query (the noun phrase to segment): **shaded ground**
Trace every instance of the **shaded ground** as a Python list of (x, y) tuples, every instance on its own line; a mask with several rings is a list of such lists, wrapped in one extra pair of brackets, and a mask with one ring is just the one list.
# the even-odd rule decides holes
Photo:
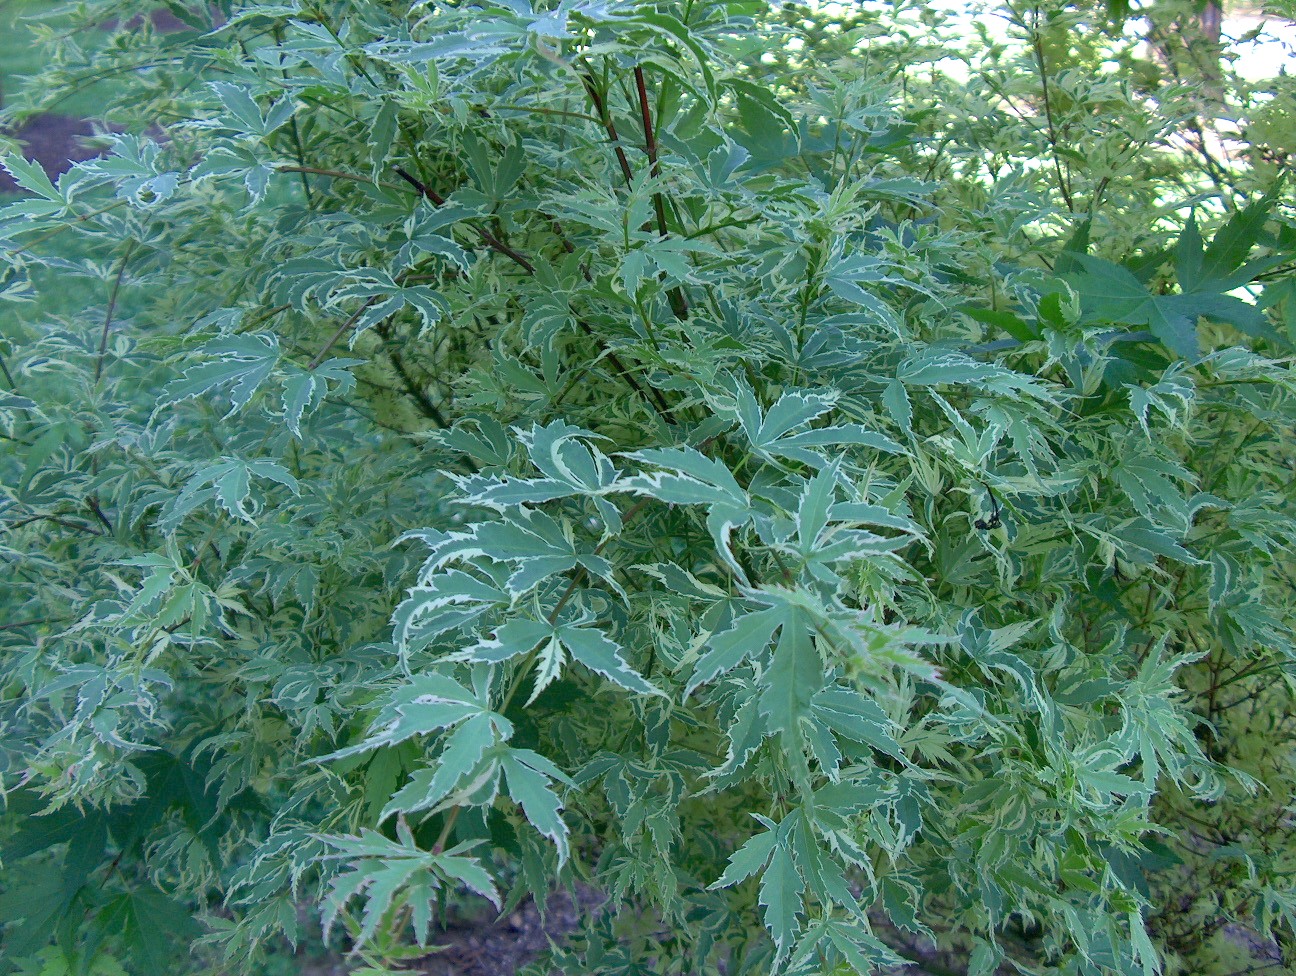
[[(101, 153), (87, 141), (96, 134), (95, 125), (91, 120), (61, 115), (46, 114), (32, 118), (15, 132), (5, 134), (14, 136), (20, 142), (22, 155), (39, 162), (52, 179), (68, 170), (74, 163), (95, 157)], [(0, 170), (0, 193), (16, 191), (17, 186), (7, 172)]]
[[(555, 893), (549, 898), (547, 915), (543, 923), (533, 902), (529, 899), (504, 918), (494, 919), (492, 913), (452, 919), (445, 930), (433, 933), (431, 941), (439, 948), (423, 959), (409, 965), (410, 976), (509, 976), (533, 960), (553, 941), (559, 944), (580, 925), (582, 919), (597, 910), (602, 898), (595, 892), (586, 890), (575, 903), (566, 893)], [(299, 970), (300, 976), (344, 976), (353, 970), (353, 964), (339, 957), (306, 961)]]
[(429, 976), (499, 976), (512, 973), (526, 964), (547, 947), (550, 939), (560, 942), (579, 926), (582, 918), (596, 911), (602, 899), (594, 891), (586, 891), (576, 903), (564, 893), (550, 897), (546, 919), (542, 923), (534, 905), (530, 900), (507, 917), (496, 921), (469, 918), (448, 929), (439, 940), (447, 948), (425, 960), (418, 970)]

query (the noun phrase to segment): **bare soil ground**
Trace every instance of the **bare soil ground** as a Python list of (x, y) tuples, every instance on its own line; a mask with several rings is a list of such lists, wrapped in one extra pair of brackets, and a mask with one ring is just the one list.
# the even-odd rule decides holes
[[(99, 155), (101, 151), (92, 145), (92, 137), (96, 135), (95, 125), (91, 120), (61, 115), (48, 114), (35, 117), (11, 134), (20, 142), (22, 152), (27, 158), (37, 160), (52, 178), (68, 170), (73, 164)], [(0, 193), (16, 191), (17, 187), (7, 172), (0, 170)]]
[[(496, 918), (490, 913), (453, 918), (444, 930), (433, 934), (432, 941), (438, 948), (423, 959), (409, 965), (410, 976), (509, 976), (535, 959), (552, 941), (558, 944), (579, 927), (583, 918), (598, 910), (601, 900), (597, 892), (585, 891), (575, 901), (563, 892), (550, 896), (546, 917), (542, 921), (534, 902), (528, 899), (508, 916)], [(345, 958), (335, 957), (303, 961), (299, 976), (346, 976), (354, 967)]]

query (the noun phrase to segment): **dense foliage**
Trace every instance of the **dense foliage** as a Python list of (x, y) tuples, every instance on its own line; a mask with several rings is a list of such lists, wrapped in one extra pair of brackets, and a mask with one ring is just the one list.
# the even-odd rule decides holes
[[(0, 209), (3, 286), (2, 498), (3, 958), (23, 972), (151, 973), (234, 968), (321, 930), (373, 974), (428, 942), (447, 907), (477, 898), (504, 907), (562, 886), (594, 886), (608, 901), (551, 965), (567, 973), (870, 973), (931, 939), (970, 974), (1232, 972), (1253, 963), (1230, 921), (1292, 958), (1293, 462), (1296, 229), (1274, 147), (1291, 144), (1291, 88), (1258, 93), (1221, 66), (1206, 86), (1177, 82), (1173, 51), (1152, 58), (1096, 5), (1018, 4), (952, 26), (921, 5), (820, 12), (752, 3), (490, 0), (477, 5), (341, 0), (165, 5), (190, 27), (165, 36), (106, 0), (50, 20), (48, 93), (117, 76), (112, 151), (53, 182), (15, 153), (4, 164), (28, 192)], [(1224, 139), (1202, 121), (1222, 102), (1236, 122)], [(65, 27), (117, 20), (95, 40)]]

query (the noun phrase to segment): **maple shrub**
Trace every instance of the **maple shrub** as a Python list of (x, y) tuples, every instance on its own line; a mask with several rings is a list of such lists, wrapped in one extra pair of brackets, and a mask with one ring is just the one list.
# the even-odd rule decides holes
[(0, 486), (1, 958), (30, 976), (251, 972), (292, 944), (326, 945), (372, 976), (427, 954), (447, 913), (502, 909), (567, 888), (589, 909), (535, 973), (867, 973), (911, 958), (973, 974), (1221, 973), (1293, 964), (1293, 467), (1296, 226), (1274, 150), (1205, 138), (1202, 121), (1221, 98), (1275, 139), (1279, 102), (1220, 69), (1203, 95), (1088, 4), (1009, 4), (967, 23), (901, 4), (831, 11), (743, 2), (303, 0), (164, 4), (178, 30), (156, 28), (137, 1), (86, 0), (35, 24), (51, 67), (10, 109), (19, 115), (110, 76), (108, 152), (53, 180), (12, 146), (3, 163), (22, 190), (0, 203)]

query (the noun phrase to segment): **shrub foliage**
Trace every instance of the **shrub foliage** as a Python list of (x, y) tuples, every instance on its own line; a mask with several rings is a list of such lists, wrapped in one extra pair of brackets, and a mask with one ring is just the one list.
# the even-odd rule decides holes
[[(373, 973), (432, 942), (442, 913), (467, 899), (507, 907), (562, 886), (594, 886), (608, 901), (549, 963), (565, 972), (868, 973), (932, 938), (970, 973), (1231, 972), (1229, 920), (1289, 946), (1296, 902), (1291, 883), (1293, 451), (1296, 227), (1268, 160), (1217, 156), (1202, 131), (1203, 100), (1088, 7), (1006, 5), (1004, 36), (906, 8), (836, 14), (750, 3), (292, 0), (207, 8), (167, 3), (187, 28), (169, 35), (124, 18), (94, 46), (51, 27), (52, 85), (123, 76), (111, 152), (53, 181), (14, 153), (4, 164), (27, 191), (0, 210), (4, 274), (3, 508), (4, 958), (33, 972), (175, 972), (177, 938), (200, 970), (234, 964), (311, 933), (302, 904)], [(1247, 125), (1255, 93), (1211, 79)], [(140, 5), (101, 2), (71, 12), (95, 24)]]

